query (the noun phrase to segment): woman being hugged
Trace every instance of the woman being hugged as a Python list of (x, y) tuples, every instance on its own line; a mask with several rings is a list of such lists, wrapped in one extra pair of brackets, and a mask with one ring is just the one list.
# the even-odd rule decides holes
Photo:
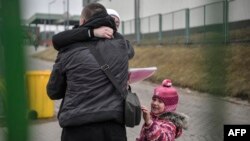
[(175, 112), (179, 99), (178, 93), (177, 93), (176, 89), (172, 87), (172, 85), (171, 80), (167, 79), (165, 79), (162, 83), (162, 85), (155, 88), (151, 103), (151, 111), (150, 111), (144, 106), (142, 106), (143, 118), (145, 122), (141, 130), (140, 137), (136, 139), (138, 140), (136, 141), (173, 141), (181, 135), (183, 131), (183, 129), (187, 129), (187, 116), (184, 115), (179, 113)]

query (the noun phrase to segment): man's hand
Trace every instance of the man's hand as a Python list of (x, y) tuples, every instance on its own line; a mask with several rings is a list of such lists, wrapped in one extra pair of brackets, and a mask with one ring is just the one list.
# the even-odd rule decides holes
[(94, 29), (94, 35), (95, 37), (104, 38), (110, 39), (113, 38), (113, 29), (109, 27), (101, 26), (103, 27), (101, 27)]

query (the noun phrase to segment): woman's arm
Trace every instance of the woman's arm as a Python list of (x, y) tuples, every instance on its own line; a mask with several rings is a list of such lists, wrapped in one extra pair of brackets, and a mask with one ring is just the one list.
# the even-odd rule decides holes
[(81, 27), (83, 28), (77, 28), (70, 30), (64, 31), (57, 34), (52, 37), (52, 42), (55, 49), (59, 51), (60, 49), (69, 45), (76, 42), (82, 41), (86, 41), (90, 40), (91, 37), (88, 34), (88, 30), (90, 29), (85, 28)]
[(70, 30), (64, 31), (57, 34), (52, 37), (52, 42), (55, 49), (59, 51), (62, 48), (74, 43), (78, 42), (82, 42), (91, 40), (91, 38), (96, 37), (101, 38), (105, 38), (109, 39), (113, 38), (113, 29), (108, 27), (103, 26), (95, 29), (89, 29), (85, 27), (81, 27)]

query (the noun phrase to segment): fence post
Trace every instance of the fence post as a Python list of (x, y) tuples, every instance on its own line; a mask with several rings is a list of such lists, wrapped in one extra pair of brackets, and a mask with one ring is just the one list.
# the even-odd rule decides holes
[[(148, 33), (152, 32), (151, 31), (150, 26), (151, 28), (151, 16), (150, 16), (146, 19), (148, 19)], [(145, 33), (143, 34), (146, 34), (146, 30)]]
[(172, 26), (171, 37), (172, 35), (171, 40), (172, 45), (174, 42), (174, 23), (175, 25), (174, 20), (174, 12), (172, 12)]
[(186, 36), (185, 34), (186, 40), (186, 44), (189, 44), (190, 28), (190, 10), (188, 9), (185, 10), (186, 18)]
[(223, 7), (223, 15), (224, 29), (224, 43), (228, 43), (229, 34), (228, 33), (228, 13), (229, 9), (228, 11), (229, 7), (229, 3), (228, 0), (224, 0)]
[(162, 14), (159, 14), (159, 35), (158, 39), (160, 44), (162, 44)]
[(124, 30), (125, 26), (124, 23), (125, 25), (124, 21), (121, 22), (122, 26), (122, 33), (124, 36), (125, 32), (125, 28)]
[[(132, 34), (133, 32), (132, 28), (133, 26), (132, 20), (129, 21), (130, 25), (130, 34)], [(134, 34), (136, 35), (135, 26), (134, 28)]]
[(7, 138), (8, 141), (25, 141), (29, 140), (27, 135), (28, 131), (27, 124), (28, 124), (27, 115), (27, 100), (25, 92), (24, 77), (24, 67), (23, 45), (20, 15), (20, 9), (19, 0), (0, 0), (1, 5), (0, 10), (1, 15), (0, 19), (2, 20), (0, 26), (1, 31), (0, 33), (0, 37), (3, 43), (4, 65), (5, 81), (6, 86), (7, 106), (7, 125), (8, 129)]
[(204, 5), (204, 20), (203, 18), (204, 22), (204, 36), (203, 43), (206, 42), (206, 5)]
[[(2, 4), (2, 0), (0, 0), (0, 66), (4, 65), (3, 64), (3, 58), (4, 58), (3, 54), (4, 56), (3, 51), (2, 38), (1, 34), (2, 36), (2, 8), (3, 8)], [(2, 74), (3, 76), (3, 67), (1, 67), (0, 70), (0, 78)]]

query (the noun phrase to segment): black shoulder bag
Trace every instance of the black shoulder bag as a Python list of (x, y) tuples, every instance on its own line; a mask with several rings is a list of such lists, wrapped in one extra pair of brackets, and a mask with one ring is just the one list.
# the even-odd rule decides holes
[[(115, 87), (119, 92), (124, 99), (125, 100), (124, 115), (124, 121), (126, 126), (129, 127), (133, 127), (140, 124), (141, 118), (141, 107), (139, 99), (136, 93), (131, 92), (131, 88), (130, 85), (128, 91), (124, 92), (114, 77), (109, 69), (109, 65), (105, 63), (100, 53), (94, 48), (96, 47), (89, 47), (90, 51), (95, 58), (100, 66), (101, 69), (106, 75)], [(127, 43), (125, 41), (125, 43), (127, 47)]]

